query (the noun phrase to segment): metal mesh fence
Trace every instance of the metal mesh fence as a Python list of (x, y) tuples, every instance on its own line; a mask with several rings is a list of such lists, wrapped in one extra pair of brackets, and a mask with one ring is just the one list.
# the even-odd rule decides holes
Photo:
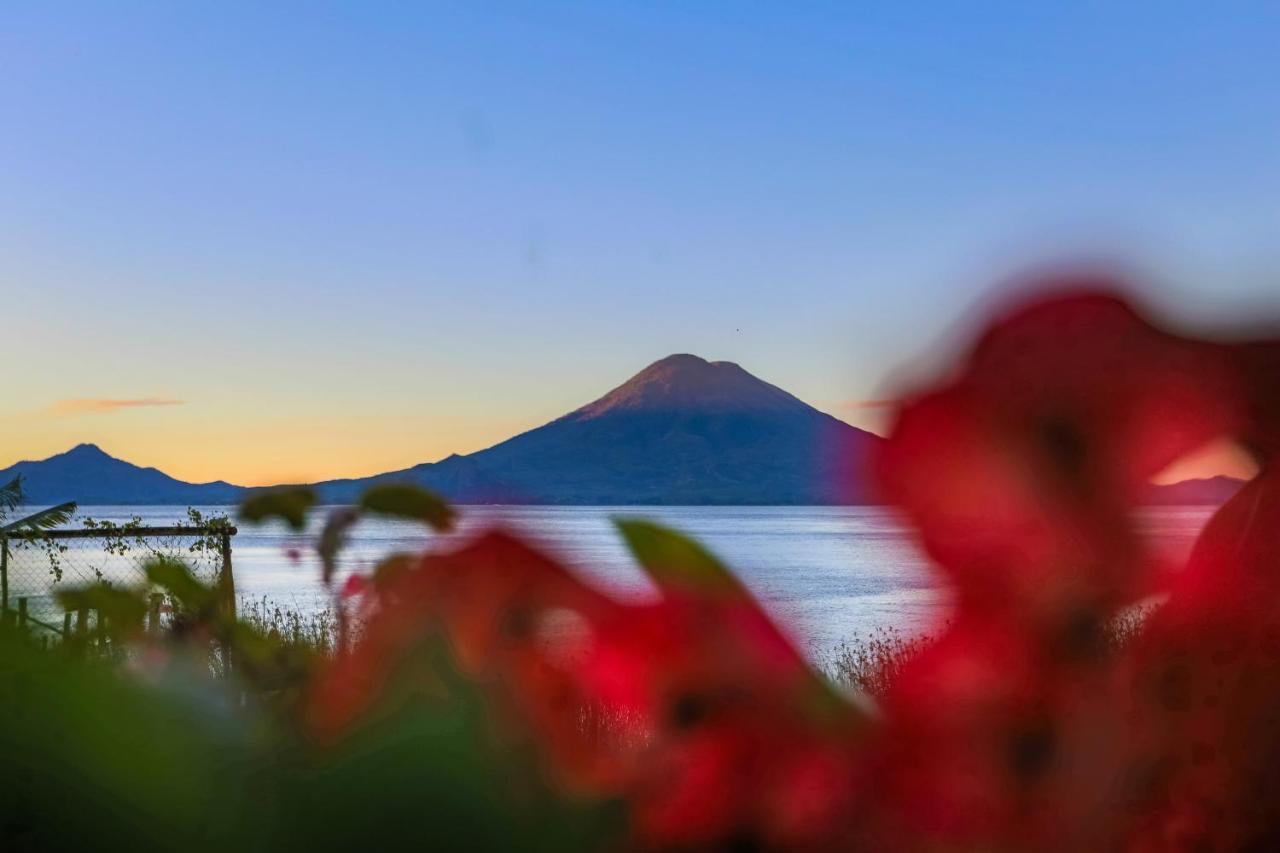
[(178, 559), (189, 566), (196, 579), (207, 585), (222, 584), (233, 593), (231, 540), (237, 530), (227, 525), (152, 527), (129, 524), (80, 529), (52, 530), (0, 539), (0, 605), (4, 618), (23, 622), (37, 632), (46, 632), (56, 639), (74, 632), (93, 631), (96, 614), (66, 611), (58, 599), (58, 591), (80, 588), (99, 582), (133, 588), (147, 586), (146, 564), (158, 558)]

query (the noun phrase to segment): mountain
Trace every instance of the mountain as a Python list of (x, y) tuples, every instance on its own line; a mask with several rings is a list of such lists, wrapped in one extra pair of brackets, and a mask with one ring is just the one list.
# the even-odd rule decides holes
[[(861, 461), (879, 438), (821, 412), (730, 362), (712, 362), (682, 353), (662, 359), (597, 400), (547, 424), (481, 451), (362, 480), (329, 481), (318, 485), (325, 500), (345, 502), (372, 481), (405, 480), (431, 488), (461, 503), (616, 504), (818, 504), (868, 501), (860, 473)], [(847, 462), (848, 476), (835, 476), (834, 458)]]
[[(683, 353), (659, 360), (599, 399), (549, 423), (478, 452), (366, 478), (328, 481), (316, 484), (324, 502), (347, 503), (372, 483), (403, 480), (423, 485), (458, 503), (589, 504), (802, 504), (873, 503), (864, 461), (880, 439), (819, 411), (731, 362), (712, 362)], [(236, 503), (253, 490), (223, 482), (193, 484), (112, 457), (93, 445), (83, 444), (46, 460), (20, 462), (0, 472), (0, 484), (20, 473), (25, 477), (28, 503), (46, 505), (73, 499), (83, 504), (160, 504), (203, 505)], [(1222, 477), (1152, 487), (1148, 503), (1167, 505), (1219, 504), (1240, 488), (1240, 481)]]
[(82, 505), (101, 504), (184, 504), (189, 505), (234, 503), (242, 499), (246, 489), (220, 481), (201, 484), (183, 482), (150, 467), (145, 468), (114, 458), (93, 444), (81, 444), (63, 453), (38, 461), (22, 461), (0, 471), (0, 483), (7, 482), (17, 475), (23, 475), (25, 502), (34, 505), (50, 505), (73, 499)]

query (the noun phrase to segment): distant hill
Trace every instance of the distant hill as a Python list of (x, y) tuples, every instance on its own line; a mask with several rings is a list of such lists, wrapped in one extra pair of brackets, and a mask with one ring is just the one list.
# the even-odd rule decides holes
[[(595, 504), (719, 504), (734, 505), (874, 503), (863, 462), (881, 439), (819, 411), (731, 362), (712, 362), (683, 353), (659, 360), (599, 399), (549, 423), (478, 452), (365, 478), (316, 483), (324, 502), (344, 503), (375, 482), (408, 481), (433, 489), (456, 503)], [(253, 490), (223, 482), (192, 484), (112, 457), (93, 445), (84, 444), (44, 460), (20, 462), (0, 472), (0, 483), (22, 473), (30, 504), (50, 504), (72, 499), (84, 504), (159, 504), (202, 505), (236, 503)], [(1151, 488), (1150, 504), (1220, 504), (1240, 486), (1239, 481), (1220, 477)]]
[(114, 458), (93, 444), (81, 444), (63, 453), (38, 461), (23, 461), (0, 471), (0, 483), (8, 482), (15, 474), (24, 476), (25, 502), (34, 505), (47, 505), (73, 500), (83, 505), (100, 504), (174, 504), (189, 505), (234, 503), (242, 499), (246, 489), (222, 481), (200, 484), (180, 481), (154, 468), (142, 467)]

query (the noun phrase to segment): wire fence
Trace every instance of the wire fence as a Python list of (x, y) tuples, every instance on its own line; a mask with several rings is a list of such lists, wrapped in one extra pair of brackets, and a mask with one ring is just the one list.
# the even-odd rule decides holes
[[(98, 614), (81, 610), (70, 612), (59, 601), (58, 593), (99, 583), (134, 588), (147, 586), (146, 564), (161, 558), (181, 560), (204, 585), (219, 587), (234, 608), (234, 583), (231, 542), (237, 528), (225, 523), (147, 527), (137, 524), (90, 523), (86, 528), (47, 530), (0, 538), (0, 618), (16, 621), (54, 642), (76, 635), (91, 635), (100, 627)], [(152, 627), (157, 627), (162, 616), (162, 596), (152, 596), (153, 612), (148, 615)]]

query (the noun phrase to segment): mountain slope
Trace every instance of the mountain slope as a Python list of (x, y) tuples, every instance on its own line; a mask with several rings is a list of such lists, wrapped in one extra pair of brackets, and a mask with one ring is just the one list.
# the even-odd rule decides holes
[(187, 483), (173, 478), (154, 468), (145, 468), (114, 458), (93, 444), (81, 444), (66, 452), (38, 461), (22, 461), (0, 471), (0, 483), (7, 482), (18, 474), (24, 477), (25, 503), (33, 505), (47, 505), (73, 500), (83, 504), (223, 504), (238, 502), (246, 492), (244, 488), (220, 481), (202, 484)]
[[(554, 421), (479, 452), (369, 479), (404, 479), (432, 488), (456, 501), (573, 504), (801, 504), (867, 500), (863, 489), (834, 477), (833, 459), (850, 460), (855, 471), (878, 437), (845, 424), (729, 362), (711, 362), (683, 353), (660, 360), (601, 398)], [(322, 495), (331, 500), (347, 500), (370, 480), (348, 480), (321, 484)]]

